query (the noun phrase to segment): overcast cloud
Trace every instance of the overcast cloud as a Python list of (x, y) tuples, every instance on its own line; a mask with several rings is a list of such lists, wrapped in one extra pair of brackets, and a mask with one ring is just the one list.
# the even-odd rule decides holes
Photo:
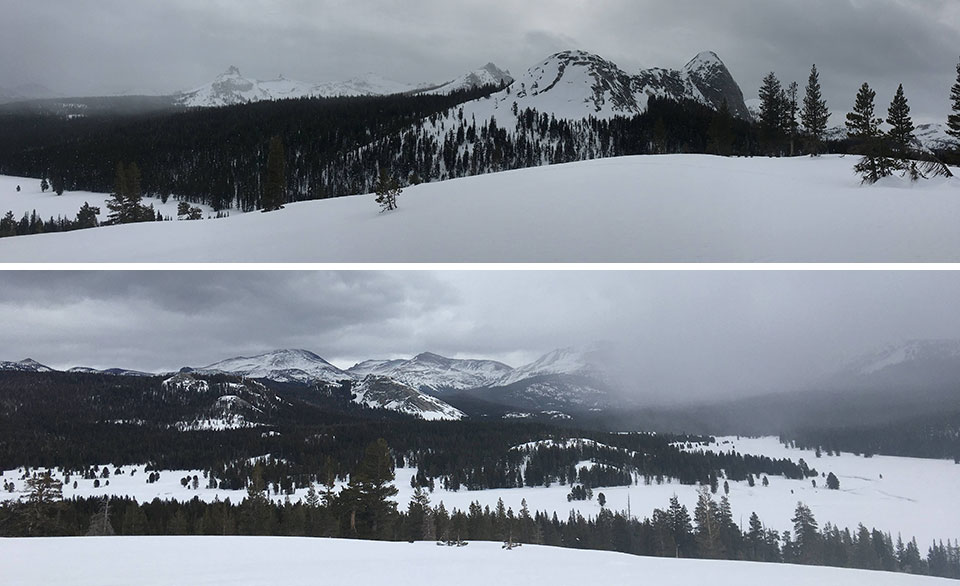
[(164, 371), (282, 348), (310, 349), (343, 368), (367, 358), (409, 357), (426, 350), (453, 357), (494, 358), (516, 367), (556, 348), (611, 341), (627, 356), (636, 391), (654, 399), (703, 399), (796, 388), (853, 357), (887, 343), (920, 338), (960, 338), (960, 274), (952, 272), (498, 272), (5, 272), (0, 283), (1, 360), (32, 358), (58, 369), (78, 365)]
[(869, 80), (884, 107), (902, 81), (918, 121), (942, 121), (948, 112), (947, 98), (960, 49), (960, 3), (955, 0), (653, 0), (320, 0), (61, 0), (0, 0), (3, 17), (0, 21), (0, 88), (38, 82), (65, 94), (166, 93), (202, 85), (233, 64), (249, 77), (268, 79), (280, 74), (307, 81), (334, 81), (369, 72), (406, 82), (447, 81), (490, 60), (518, 74), (555, 51), (578, 48), (598, 53), (629, 71), (651, 66), (678, 68), (702, 50), (719, 52), (749, 99), (755, 96), (764, 73), (775, 70), (784, 82), (795, 80), (804, 85), (812, 62), (819, 66), (827, 100), (836, 113), (850, 109), (859, 84)]

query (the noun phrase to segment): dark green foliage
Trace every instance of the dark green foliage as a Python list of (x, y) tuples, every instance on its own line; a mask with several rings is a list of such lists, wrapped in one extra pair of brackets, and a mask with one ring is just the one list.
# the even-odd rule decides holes
[(99, 225), (98, 216), (100, 212), (100, 207), (90, 206), (88, 202), (84, 202), (77, 214), (76, 219), (76, 228), (80, 229), (97, 227)]
[(374, 191), (377, 197), (375, 201), (381, 206), (381, 212), (391, 211), (397, 209), (397, 198), (402, 190), (396, 180), (388, 174), (385, 170), (381, 170), (377, 180), (374, 186)]
[(826, 480), (827, 488), (833, 490), (838, 490), (840, 486), (839, 480), (832, 471), (828, 475)]
[(43, 193), (50, 188), (50, 186), (46, 178), (42, 178), (44, 179), (41, 179), (41, 190)]
[(886, 121), (891, 127), (887, 135), (896, 154), (906, 157), (911, 149), (913, 140), (915, 127), (910, 116), (910, 109), (901, 83), (889, 107)]
[(863, 183), (872, 184), (892, 174), (896, 167), (895, 163), (890, 157), (887, 142), (878, 125), (883, 121), (874, 115), (874, 101), (876, 94), (865, 82), (858, 92), (853, 112), (847, 114), (846, 124), (851, 138), (860, 150), (863, 156), (854, 168), (855, 173), (861, 176)]
[(808, 148), (813, 155), (819, 155), (824, 133), (826, 130), (830, 114), (826, 101), (823, 99), (819, 79), (819, 74), (815, 65), (813, 64), (806, 88), (801, 115), (802, 126), (809, 142)]
[(287, 189), (285, 153), (282, 137), (274, 136), (270, 139), (266, 166), (263, 193), (261, 206), (263, 211), (267, 212), (281, 209), (287, 200)]
[(960, 63), (957, 64), (957, 78), (956, 83), (952, 86), (950, 96), (952, 114), (949, 115), (947, 123), (948, 127), (947, 133), (958, 141), (958, 150), (960, 150)]
[(734, 140), (733, 123), (733, 118), (729, 110), (726, 100), (724, 100), (720, 108), (713, 117), (708, 130), (709, 149), (714, 154), (728, 157), (731, 153)]
[(846, 125), (851, 138), (862, 143), (874, 138), (880, 134), (879, 125), (883, 120), (875, 117), (875, 109), (874, 100), (877, 93), (871, 89), (868, 83), (864, 83), (858, 92), (853, 111), (846, 115)]
[(116, 169), (114, 189), (111, 195), (111, 199), (107, 200), (106, 205), (110, 211), (106, 224), (124, 224), (148, 221), (153, 221), (155, 218), (153, 206), (147, 207), (142, 205), (142, 199), (141, 176), (139, 168), (136, 163), (131, 163), (127, 166), (118, 161)]

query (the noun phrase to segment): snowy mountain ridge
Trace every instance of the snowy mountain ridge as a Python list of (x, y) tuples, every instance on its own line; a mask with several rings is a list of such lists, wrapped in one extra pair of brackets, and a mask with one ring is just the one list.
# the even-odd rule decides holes
[(252, 378), (261, 378), (281, 382), (289, 382), (307, 384), (316, 382), (331, 383), (353, 379), (351, 375), (333, 365), (314, 353), (306, 350), (277, 350), (250, 357), (237, 357), (224, 360), (195, 370), (198, 374), (229, 374)]
[(960, 340), (953, 339), (935, 340), (928, 340), (910, 340), (896, 344), (891, 344), (861, 356), (849, 362), (843, 369), (844, 373), (863, 376), (875, 374), (889, 368), (894, 368), (901, 365), (935, 361), (940, 362), (955, 362), (960, 365)]
[(646, 110), (649, 100), (654, 97), (677, 100), (690, 99), (718, 110), (725, 100), (731, 112), (741, 118), (749, 118), (741, 90), (720, 58), (714, 52), (703, 52), (695, 57), (681, 70), (651, 68), (631, 75), (611, 61), (584, 51), (572, 50), (554, 54), (526, 71), (507, 88), (486, 98), (467, 103), (463, 106), (464, 116), (473, 116), (479, 121), (496, 117), (501, 127), (511, 128), (510, 118), (516, 110), (531, 109), (560, 118), (575, 120), (591, 116), (602, 119), (640, 114)]
[(416, 94), (423, 93), (443, 95), (462, 90), (468, 90), (490, 84), (499, 85), (513, 81), (508, 72), (500, 69), (491, 62), (482, 67), (443, 84), (412, 84), (394, 81), (373, 73), (342, 81), (312, 83), (286, 79), (282, 75), (272, 80), (257, 80), (244, 77), (236, 66), (231, 66), (211, 82), (191, 90), (178, 93), (174, 96), (176, 104), (193, 108), (215, 107), (274, 100), (323, 97), (328, 98), (338, 97), (383, 96), (398, 94)]
[(371, 374), (386, 376), (425, 392), (439, 394), (446, 391), (463, 390), (487, 386), (495, 382), (512, 370), (509, 366), (495, 361), (468, 359), (452, 359), (426, 352), (407, 360), (366, 361), (349, 368), (347, 372), (359, 377)]
[(54, 370), (30, 358), (26, 358), (26, 359), (14, 362), (12, 361), (0, 361), (0, 371), (38, 372), (53, 372)]

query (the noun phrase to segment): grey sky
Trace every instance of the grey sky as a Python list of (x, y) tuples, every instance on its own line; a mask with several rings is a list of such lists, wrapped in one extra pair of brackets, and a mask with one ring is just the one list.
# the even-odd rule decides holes
[(333, 81), (368, 72), (407, 82), (445, 81), (492, 60), (517, 74), (555, 51), (578, 48), (598, 53), (629, 71), (651, 66), (678, 68), (703, 49), (719, 52), (748, 97), (755, 97), (763, 74), (774, 69), (785, 83), (796, 79), (803, 87), (812, 62), (820, 67), (827, 101), (836, 113), (850, 109), (859, 84), (869, 80), (884, 108), (902, 81), (918, 121), (942, 121), (948, 112), (947, 97), (960, 51), (960, 2), (949, 0), (657, 0), (347, 0), (47, 0), (40, 2), (1, 0), (0, 49), (0, 88), (36, 82), (66, 94), (167, 93), (202, 85), (233, 64), (249, 77), (264, 79), (280, 74), (307, 81)]
[(654, 398), (695, 399), (797, 387), (853, 357), (887, 343), (919, 338), (960, 338), (960, 272), (565, 272), (535, 271), (509, 272), (27, 272), (5, 272), (0, 280), (1, 360), (18, 360), (29, 356), (58, 369), (78, 365), (158, 370), (205, 365), (225, 358), (281, 348), (308, 348), (344, 368), (366, 358), (408, 357), (427, 350), (450, 356), (495, 358), (517, 367), (553, 349), (604, 340), (616, 343), (628, 360), (638, 393)]

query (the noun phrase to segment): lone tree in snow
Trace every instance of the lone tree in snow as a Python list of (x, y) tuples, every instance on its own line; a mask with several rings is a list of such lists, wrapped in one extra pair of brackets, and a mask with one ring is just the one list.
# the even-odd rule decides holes
[(872, 184), (892, 174), (895, 165), (886, 152), (887, 148), (883, 133), (879, 128), (882, 119), (875, 117), (875, 111), (874, 100), (877, 93), (871, 89), (868, 83), (864, 83), (858, 92), (853, 112), (847, 114), (846, 124), (851, 138), (859, 144), (863, 157), (854, 168), (855, 172), (861, 176), (863, 183)]
[(262, 201), (262, 211), (267, 212), (281, 209), (286, 200), (286, 187), (284, 146), (282, 140), (279, 136), (274, 136), (270, 140)]
[(802, 126), (809, 142), (808, 147), (812, 156), (819, 156), (821, 144), (825, 133), (830, 113), (825, 100), (823, 99), (819, 79), (819, 74), (815, 65), (813, 65), (806, 88), (801, 115)]
[(40, 188), (41, 186), (41, 191), (44, 192), (50, 188), (49, 183), (48, 184), (46, 177), (41, 180)]
[(832, 471), (828, 475), (826, 480), (827, 488), (833, 490), (838, 490), (840, 486), (839, 480)]
[(387, 174), (385, 170), (381, 169), (378, 179), (374, 186), (374, 189), (377, 197), (375, 201), (381, 206), (381, 212), (390, 211), (397, 209), (397, 197), (403, 191), (395, 179)]

